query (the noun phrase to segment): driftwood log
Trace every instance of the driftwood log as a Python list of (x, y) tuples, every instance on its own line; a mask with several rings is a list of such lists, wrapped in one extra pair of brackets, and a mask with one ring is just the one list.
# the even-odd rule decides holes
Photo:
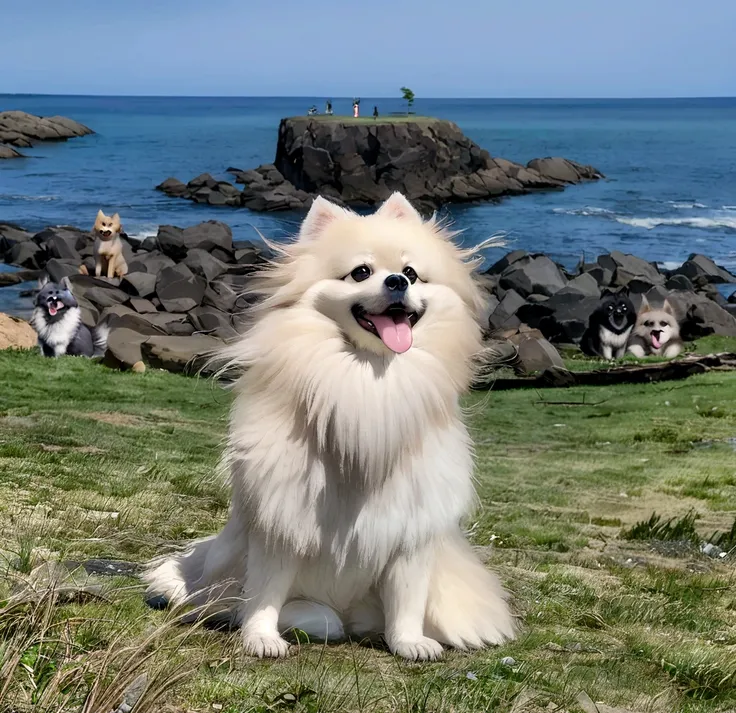
[(626, 383), (648, 383), (684, 379), (690, 376), (713, 370), (736, 370), (736, 353), (727, 352), (718, 354), (700, 355), (690, 355), (670, 361), (664, 362), (636, 364), (627, 364), (589, 371), (574, 372), (557, 367), (546, 369), (537, 376), (514, 378), (491, 378), (487, 381), (474, 385), (476, 390), (495, 390), (555, 388), (578, 386), (608, 386)]

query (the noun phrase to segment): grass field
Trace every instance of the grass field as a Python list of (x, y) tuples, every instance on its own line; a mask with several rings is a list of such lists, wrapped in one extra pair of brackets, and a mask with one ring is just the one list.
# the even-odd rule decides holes
[(81, 359), (46, 360), (32, 353), (0, 352), (0, 515), (2, 562), (0, 585), (0, 711), (112, 711), (139, 673), (148, 673), (148, 689), (133, 711), (223, 711), (230, 713), (278, 711), (337, 712), (591, 711), (580, 695), (631, 711), (724, 711), (736, 709), (736, 557), (710, 557), (700, 551), (701, 543), (714, 539), (726, 553), (736, 545), (736, 373), (711, 373), (680, 382), (612, 388), (492, 392), (470, 396), (482, 507), (468, 525), (472, 537), (511, 591), (524, 628), (517, 642), (471, 655), (449, 652), (441, 664), (402, 664), (386, 652), (354, 644), (329, 647), (304, 643), (286, 663), (259, 662), (242, 657), (236, 634), (177, 625), (176, 614), (147, 609), (134, 577), (68, 577), (41, 563), (98, 558), (142, 562), (162, 549), (216, 531), (225, 521), (228, 495), (212, 474), (225, 432), (230, 396), (211, 382), (159, 372), (118, 373)]

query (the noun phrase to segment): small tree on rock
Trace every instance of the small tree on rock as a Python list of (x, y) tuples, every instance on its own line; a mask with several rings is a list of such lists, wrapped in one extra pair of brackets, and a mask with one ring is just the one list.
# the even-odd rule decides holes
[(415, 97), (414, 92), (410, 89), (406, 87), (402, 87), (400, 91), (402, 92), (402, 99), (407, 102), (407, 113), (411, 113)]

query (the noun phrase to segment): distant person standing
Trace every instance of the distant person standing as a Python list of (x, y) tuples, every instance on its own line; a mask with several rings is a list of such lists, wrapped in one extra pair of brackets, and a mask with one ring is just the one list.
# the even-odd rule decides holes
[(374, 120), (376, 120), (379, 116), (379, 112), (377, 106), (374, 106), (373, 115)]
[(333, 113), (332, 104), (331, 100), (327, 100), (325, 113), (328, 115), (332, 115)]
[(358, 98), (359, 99), (354, 99), (353, 104), (354, 118), (359, 118), (359, 111), (360, 99)]

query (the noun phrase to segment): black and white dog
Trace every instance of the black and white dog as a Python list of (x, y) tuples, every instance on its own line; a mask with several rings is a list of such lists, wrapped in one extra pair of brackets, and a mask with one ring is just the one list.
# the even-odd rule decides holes
[(36, 297), (34, 310), (30, 322), (38, 336), (39, 346), (44, 356), (57, 357), (65, 355), (95, 357), (104, 355), (109, 331), (106, 325), (100, 325), (91, 330), (82, 321), (81, 311), (73, 294), (68, 279), (64, 278), (60, 284), (53, 283), (44, 277), (39, 284), (40, 289)]
[(604, 291), (601, 302), (590, 316), (587, 328), (583, 335), (580, 346), (583, 352), (588, 355), (609, 360), (622, 358), (625, 354), (628, 340), (636, 320), (636, 310), (629, 296), (628, 292), (625, 288), (615, 293), (608, 290)]

